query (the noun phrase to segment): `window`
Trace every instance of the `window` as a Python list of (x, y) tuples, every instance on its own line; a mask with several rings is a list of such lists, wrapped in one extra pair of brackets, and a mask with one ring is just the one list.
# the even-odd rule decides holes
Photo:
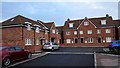
[(49, 31), (45, 30), (45, 34), (48, 34), (48, 32)]
[(84, 22), (84, 26), (88, 26), (90, 24), (88, 22)]
[(45, 40), (45, 43), (49, 42), (47, 41), (49, 40)]
[(27, 30), (31, 30), (31, 25), (29, 24), (28, 23)]
[(74, 31), (74, 35), (77, 35), (77, 31)]
[(73, 23), (69, 23), (69, 28), (72, 28), (73, 27)]
[(25, 39), (25, 45), (32, 45), (32, 40), (30, 39)]
[(75, 38), (74, 39), (74, 43), (77, 43), (77, 40), (79, 39)]
[(40, 44), (39, 39), (36, 39), (36, 45), (39, 45)]
[(97, 31), (97, 34), (101, 34), (101, 30), (99, 28)]
[(111, 42), (111, 37), (106, 37), (106, 42)]
[(52, 33), (55, 33), (55, 30), (52, 30)]
[(39, 27), (36, 27), (36, 32), (39, 33)]
[(88, 30), (88, 34), (92, 34), (92, 30)]
[(102, 38), (100, 37), (97, 38), (99, 44), (100, 43), (102, 42)]
[(7, 49), (8, 52), (12, 52), (16, 50), (15, 49), (14, 47), (11, 47)]
[(81, 29), (80, 34), (83, 34), (83, 31)]
[(106, 25), (106, 20), (101, 20), (101, 25)]
[(15, 47), (16, 51), (21, 51), (22, 49), (23, 48), (17, 47)]
[(66, 35), (70, 35), (70, 32), (68, 31), (67, 30)]
[(111, 32), (110, 29), (106, 29), (106, 33), (110, 33)]
[(58, 32), (60, 31), (56, 30), (56, 34), (60, 33)]
[(80, 38), (80, 43), (84, 43), (84, 38)]
[(70, 43), (71, 41), (71, 39), (66, 39), (66, 43)]
[(88, 43), (93, 43), (93, 38), (88, 38)]

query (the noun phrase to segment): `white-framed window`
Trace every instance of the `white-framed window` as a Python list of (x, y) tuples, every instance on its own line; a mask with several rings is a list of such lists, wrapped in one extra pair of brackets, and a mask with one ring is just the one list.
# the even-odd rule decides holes
[(66, 35), (70, 35), (70, 32), (68, 31), (67, 30)]
[(89, 22), (84, 22), (84, 26), (88, 26), (89, 24)]
[(101, 34), (101, 30), (99, 29), (97, 29), (97, 34)]
[(45, 34), (48, 34), (48, 32), (49, 31), (45, 30)]
[(66, 43), (71, 43), (71, 39), (66, 39)]
[(83, 34), (83, 30), (80, 30), (80, 34)]
[(32, 40), (30, 39), (25, 39), (25, 45), (32, 45)]
[(74, 24), (75, 23), (69, 23), (69, 28), (72, 28)]
[(105, 29), (106, 33), (110, 33), (111, 32), (110, 29), (106, 29), (106, 31)]
[(46, 39), (45, 42), (46, 43), (49, 41)]
[(101, 20), (101, 25), (106, 25), (106, 20)]
[(52, 33), (55, 33), (55, 30), (53, 28)]
[(39, 33), (39, 29), (40, 31), (39, 27), (36, 27), (36, 33)]
[(60, 33), (58, 32), (60, 31), (56, 30), (56, 34)]
[(111, 37), (106, 37), (106, 42), (111, 42)]
[(31, 30), (31, 25), (29, 23), (27, 26), (27, 30)]
[(39, 45), (40, 43), (39, 39), (36, 39), (36, 45)]
[(93, 43), (93, 38), (88, 38), (88, 43)]
[(92, 30), (88, 30), (88, 34), (92, 34)]
[(77, 31), (74, 31), (74, 35), (77, 35)]

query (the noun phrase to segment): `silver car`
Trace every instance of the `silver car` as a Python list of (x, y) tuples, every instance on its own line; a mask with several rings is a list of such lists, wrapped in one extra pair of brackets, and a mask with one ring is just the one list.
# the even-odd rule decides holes
[(49, 43), (45, 43), (43, 46), (43, 50), (48, 49), (54, 51), (52, 50), (59, 49), (59, 45), (53, 42), (47, 42)]

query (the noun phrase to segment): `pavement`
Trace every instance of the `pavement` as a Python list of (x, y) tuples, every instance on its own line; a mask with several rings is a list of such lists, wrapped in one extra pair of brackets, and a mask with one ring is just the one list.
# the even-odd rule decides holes
[(100, 53), (96, 53), (96, 64), (97, 68), (101, 67), (100, 68), (102, 67), (103, 68), (120, 68), (120, 59), (119, 55), (106, 54)]

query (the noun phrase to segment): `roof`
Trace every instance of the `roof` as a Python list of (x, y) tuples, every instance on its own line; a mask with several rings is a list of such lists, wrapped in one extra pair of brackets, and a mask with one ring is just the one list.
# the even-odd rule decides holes
[(46, 23), (42, 23), (46, 26), (47, 26), (48, 29), (52, 29), (51, 28), (54, 23), (55, 22), (48, 22)]
[(116, 20), (114, 20), (116, 26), (119, 27), (120, 25), (120, 19)]
[[(93, 23), (96, 27), (102, 27), (115, 26), (114, 21), (113, 21), (111, 16), (107, 17), (103, 17), (93, 18), (86, 18)], [(66, 29), (77, 29), (80, 24), (81, 24), (84, 19), (72, 20), (68, 19), (67, 22), (66, 20), (63, 28)], [(103, 26), (102, 24), (101, 26), (101, 20), (106, 20), (106, 22), (107, 24)], [(69, 23), (74, 23), (74, 27), (73, 28), (69, 28), (68, 25), (69, 27)]]
[(64, 26), (57, 26), (56, 29), (58, 29), (59, 32), (62, 32)]
[[(35, 24), (37, 22), (31, 19), (25, 17), (24, 16), (18, 15), (3, 22), (2, 23), (3, 26), (6, 26), (6, 25), (18, 25), (18, 24), (24, 24), (25, 22), (30, 22), (30, 23)], [(38, 23), (37, 24), (38, 24)]]
[(41, 22), (35, 21), (33, 20), (20, 15), (18, 15), (14, 17), (7, 20), (3, 22), (2, 21), (2, 26), (17, 25), (19, 25), (23, 24), (24, 26), (25, 22), (28, 22), (32, 24), (33, 27), (35, 24), (40, 26), (41, 28), (45, 26), (39, 23)]

